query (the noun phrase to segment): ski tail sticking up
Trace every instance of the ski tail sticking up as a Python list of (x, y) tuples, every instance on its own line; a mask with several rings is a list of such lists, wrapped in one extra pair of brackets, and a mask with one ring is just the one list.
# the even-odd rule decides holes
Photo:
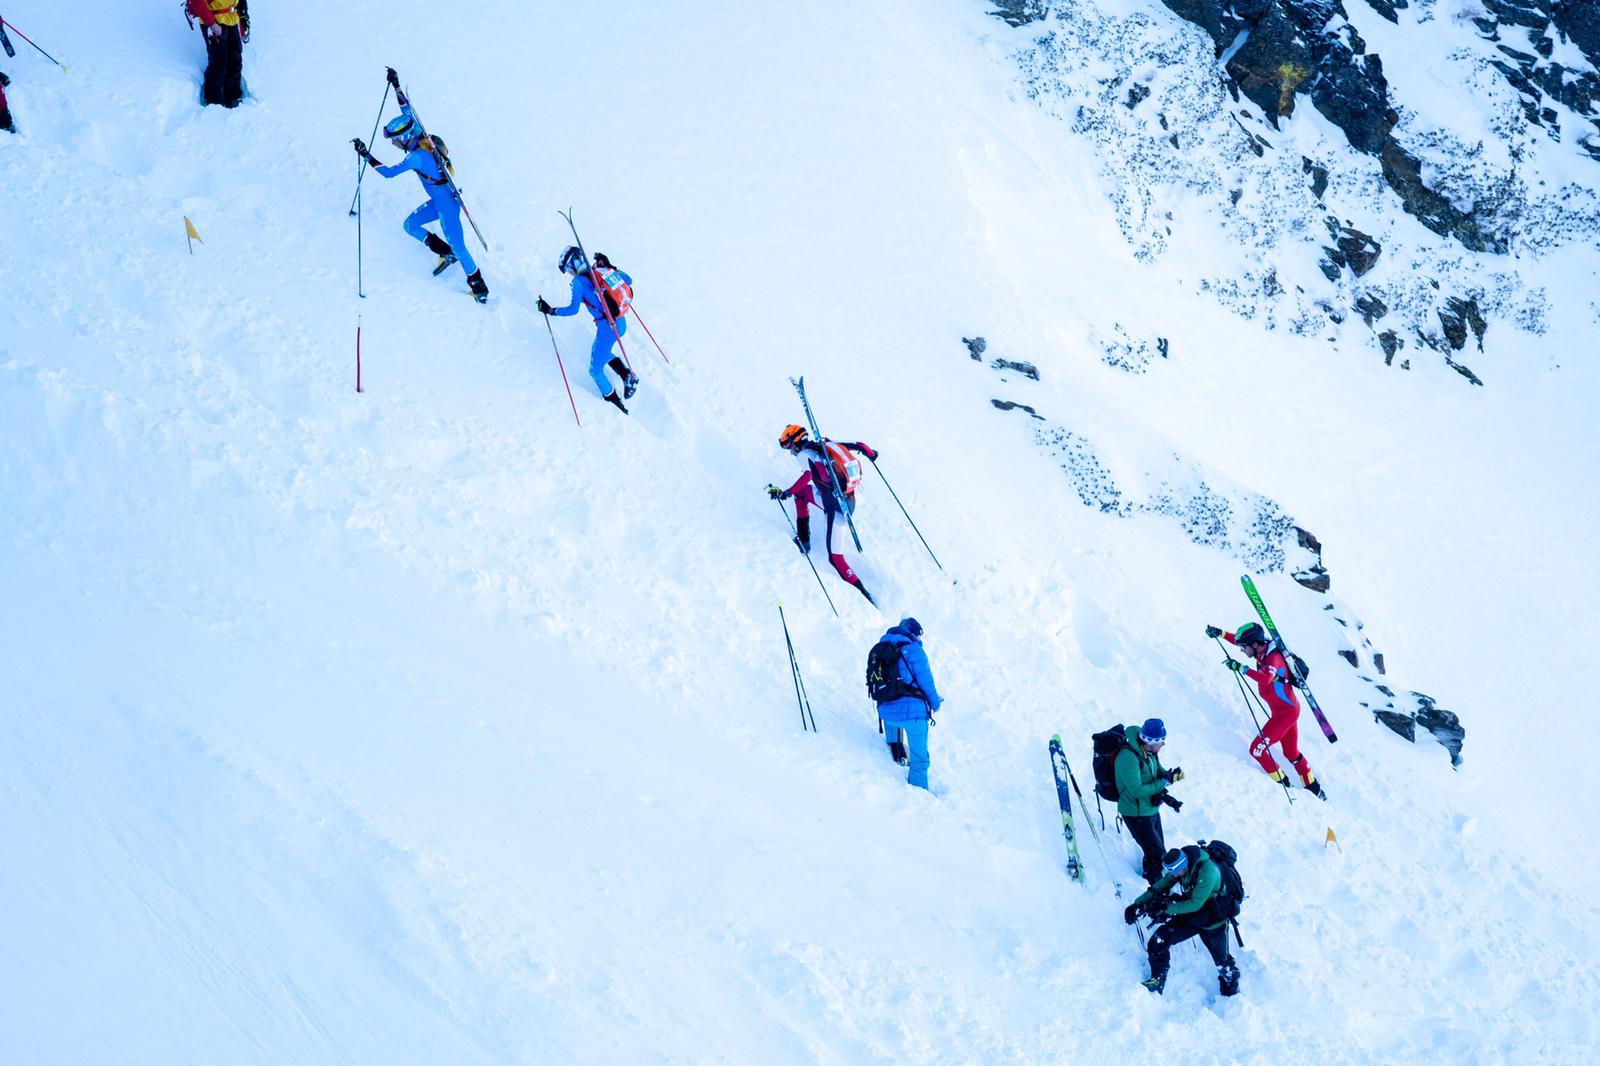
[(1080, 884), (1084, 882), (1084, 873), (1079, 851), (1071, 804), (1069, 779), (1070, 771), (1063, 750), (1060, 735), (1052, 736), (1049, 744), (1056, 789), (1068, 854), (1067, 867), (1069, 877)]
[(1296, 675), (1293, 679), (1297, 688), (1305, 695), (1306, 700), (1326, 738), (1331, 744), (1337, 741), (1336, 734), (1306, 683), (1303, 662), (1288, 649), (1250, 575), (1242, 575), (1241, 580), (1244, 591), (1257, 612), (1262, 624)]
[[(839, 512), (844, 518), (857, 551), (863, 551), (862, 544), (846, 501), (837, 483), (837, 478), (833, 478), (830, 488)], [(826, 447), (827, 439), (821, 434), (808, 400), (803, 376), (790, 379), (799, 394), (813, 438), (821, 446)]]

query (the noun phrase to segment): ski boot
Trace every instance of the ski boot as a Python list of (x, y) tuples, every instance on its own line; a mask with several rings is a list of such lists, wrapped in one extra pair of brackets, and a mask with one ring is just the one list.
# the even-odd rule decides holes
[(909, 756), (905, 744), (898, 740), (889, 742), (888, 746), (892, 757), (895, 762), (902, 766), (909, 766)]
[(809, 541), (803, 540), (797, 535), (791, 539), (795, 543), (801, 554), (805, 555), (809, 555)]
[(434, 234), (428, 233), (423, 243), (440, 258), (432, 273), (436, 278), (451, 265), (457, 262), (457, 258), (449, 244)]
[(1221, 996), (1228, 997), (1236, 995), (1239, 990), (1239, 971), (1237, 965), (1231, 960), (1218, 967), (1219, 991)]
[(489, 292), (487, 285), (482, 278), (481, 270), (474, 272), (468, 276), (467, 281), (475, 300), (481, 304), (486, 304)]
[(639, 376), (630, 370), (627, 374), (624, 380), (624, 398), (631, 399), (635, 394), (639, 385)]
[(1292, 787), (1286, 773), (1280, 768), (1269, 773), (1269, 778), (1274, 782), (1284, 787), (1286, 791), (1290, 790)]
[(1166, 977), (1163, 973), (1161, 976), (1153, 975), (1146, 979), (1142, 983), (1143, 987), (1156, 994), (1163, 994)]
[(614, 390), (604, 397), (605, 401), (613, 405), (626, 416), (629, 413), (627, 408), (623, 405), (620, 395)]
[(1303, 776), (1303, 785), (1305, 789), (1312, 794), (1325, 801), (1327, 800), (1327, 796), (1314, 775), (1309, 772)]

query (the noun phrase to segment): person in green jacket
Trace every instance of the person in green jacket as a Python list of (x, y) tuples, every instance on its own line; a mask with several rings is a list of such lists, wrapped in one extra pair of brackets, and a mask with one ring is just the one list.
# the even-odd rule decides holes
[(1218, 968), (1219, 990), (1224, 997), (1238, 993), (1239, 971), (1228, 949), (1228, 921), (1217, 916), (1214, 899), (1223, 885), (1219, 868), (1202, 847), (1192, 845), (1169, 851), (1162, 861), (1162, 877), (1124, 910), (1125, 922), (1133, 925), (1141, 912), (1161, 923), (1149, 939), (1147, 951), (1151, 974), (1142, 984), (1155, 993), (1163, 993), (1170, 962), (1171, 947), (1199, 935)]
[(1162, 719), (1150, 718), (1142, 726), (1126, 728), (1127, 745), (1114, 757), (1113, 772), (1118, 794), (1117, 811), (1143, 854), (1142, 869), (1147, 883), (1154, 884), (1161, 876), (1162, 858), (1166, 850), (1160, 812), (1161, 803), (1166, 803), (1178, 811), (1182, 803), (1167, 796), (1166, 787), (1183, 777), (1181, 768), (1163, 769), (1158, 756), (1167, 739), (1167, 730)]

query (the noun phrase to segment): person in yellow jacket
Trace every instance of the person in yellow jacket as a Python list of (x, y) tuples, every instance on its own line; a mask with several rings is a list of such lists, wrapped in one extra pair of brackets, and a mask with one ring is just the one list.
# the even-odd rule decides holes
[(203, 98), (206, 105), (217, 104), (230, 108), (236, 107), (242, 98), (242, 46), (249, 38), (249, 18), (246, 0), (187, 0), (187, 12), (191, 19), (200, 21), (207, 53), (207, 64), (203, 85)]

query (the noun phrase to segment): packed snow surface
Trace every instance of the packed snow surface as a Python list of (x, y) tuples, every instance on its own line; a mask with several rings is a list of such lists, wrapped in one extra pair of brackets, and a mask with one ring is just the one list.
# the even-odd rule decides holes
[[(1022, 96), (1008, 55), (1025, 38), (967, 0), (825, 0), (794, 4), (257, 5), (240, 109), (199, 107), (200, 41), (172, 8), (30, 0), (4, 14), (69, 66), (62, 73), (18, 42), (10, 99), (22, 134), (0, 139), (0, 700), (0, 1060), (10, 1063), (404, 1063), (1264, 1061), (1592, 1061), (1600, 1015), (1591, 805), (1597, 615), (1594, 259), (1555, 261), (1548, 335), (1505, 334), (1491, 387), (1472, 389), (1442, 365), (1401, 374), (1366, 348), (1266, 331), (1183, 284), (1183, 263), (1140, 264), (1118, 230), (1109, 178), (1081, 140)], [(1258, 580), (1341, 736), (1331, 747), (1305, 715), (1301, 743), (1333, 798), (1286, 803), (1246, 754), (1253, 728), (1203, 626), (1247, 620), (1237, 561), (1159, 518), (1086, 509), (1021, 412), (996, 410), (992, 397), (1024, 402), (1086, 437), (1120, 477), (1182, 461), (1272, 499), (1323, 540), (1336, 601), (1269, 573)], [(1132, 843), (1111, 833), (1105, 862), (1085, 835), (1086, 886), (1069, 882), (1046, 745), (1060, 731), (1083, 784), (1093, 730), (1153, 715), (1167, 720), (1184, 812), (1166, 817), (1169, 842), (1218, 837), (1236, 845), (1246, 889), (1241, 996), (1224, 1001), (1203, 951), (1180, 948), (1163, 998), (1141, 989), (1146, 963), (1120, 911), (1135, 889)], [(938, 570), (874, 474), (861, 487), (859, 568), (882, 612), (821, 570), (841, 615), (834, 618), (762, 486), (798, 473), (774, 439), (801, 411), (788, 377), (802, 373), (824, 432), (881, 448), (881, 467), (949, 573)], [(488, 238), (486, 309), (399, 229), (422, 195), (414, 179), (363, 182), (359, 299), (350, 137), (367, 137), (389, 63), (450, 148), (468, 203)], [(600, 403), (586, 375), (588, 320), (554, 320), (582, 427), (575, 423), (535, 298), (566, 295), (556, 267), (569, 204), (585, 239), (634, 275), (638, 309), (672, 365), (633, 329), (627, 351), (644, 382), (628, 419)], [(860, 678), (869, 645), (903, 614), (919, 617), (946, 706), (932, 734), (932, 793), (911, 789), (885, 755)], [(1338, 616), (1359, 618), (1395, 677), (1457, 711), (1469, 732), (1460, 769), (1424, 734), (1413, 747), (1370, 720)], [(1171, 339), (1170, 355), (1139, 376), (1108, 367), (1090, 338), (1122, 323)], [(777, 603), (782, 601), (820, 731), (800, 731)], [(995, 356), (1036, 364), (1041, 381), (1005, 380), (960, 343), (981, 333)]]

